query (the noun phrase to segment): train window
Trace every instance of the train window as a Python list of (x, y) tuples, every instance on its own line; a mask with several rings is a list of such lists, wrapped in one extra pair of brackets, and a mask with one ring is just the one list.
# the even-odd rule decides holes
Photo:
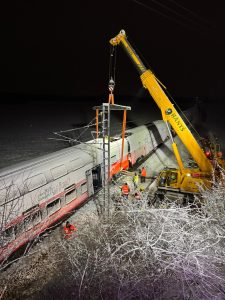
[(37, 212), (31, 215), (27, 216), (24, 220), (24, 224), (25, 230), (27, 230), (31, 229), (31, 228), (39, 223), (40, 223), (41, 219), (41, 213), (42, 212), (38, 211)]
[(68, 173), (66, 168), (65, 165), (61, 165), (52, 169), (51, 170), (52, 175), (54, 179), (60, 178), (61, 177), (67, 174)]
[(24, 225), (24, 221), (21, 223), (16, 224), (15, 229), (15, 236), (18, 237), (23, 233), (24, 233), (25, 230)]
[(60, 209), (61, 205), (61, 199), (59, 198), (53, 201), (47, 205), (47, 211), (48, 215), (50, 215), (54, 213), (55, 212)]
[(33, 212), (39, 209), (38, 203), (37, 205), (31, 207), (23, 212), (23, 215), (31, 214)]
[(65, 194), (65, 199), (66, 203), (68, 203), (75, 199), (77, 197), (77, 193), (76, 188), (75, 188), (71, 190)]
[(6, 229), (5, 229), (4, 233), (2, 237), (2, 244), (4, 245), (10, 242), (15, 239), (15, 237), (14, 226), (12, 226), (10, 227)]
[(41, 222), (41, 211), (38, 211), (32, 215), (32, 220), (33, 226), (34, 226)]
[(26, 231), (32, 228), (33, 226), (31, 216), (29, 216), (25, 218), (24, 221), (24, 225), (25, 231)]
[(39, 174), (32, 177), (26, 179), (28, 180), (25, 181), (28, 191), (31, 191), (36, 189), (46, 184), (46, 179), (44, 175), (45, 174)]
[(84, 182), (81, 186), (81, 192), (82, 194), (86, 192), (87, 190), (87, 184), (85, 183)]

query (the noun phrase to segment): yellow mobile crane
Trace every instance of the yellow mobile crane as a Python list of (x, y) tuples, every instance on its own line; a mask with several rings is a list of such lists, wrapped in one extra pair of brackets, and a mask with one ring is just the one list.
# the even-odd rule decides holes
[[(185, 195), (185, 199), (192, 199), (194, 194), (199, 194), (199, 185), (207, 187), (211, 187), (211, 179), (213, 170), (213, 166), (210, 160), (206, 156), (203, 150), (198, 143), (165, 93), (161, 82), (156, 77), (150, 69), (147, 69), (129, 42), (126, 35), (125, 31), (121, 30), (119, 34), (110, 40), (110, 42), (113, 46), (122, 45), (139, 72), (143, 86), (147, 89), (154, 100), (160, 109), (162, 114), (162, 117), (166, 124), (172, 141), (172, 146), (179, 168), (180, 169), (173, 169), (169, 168), (161, 171), (157, 179), (158, 192), (163, 195), (169, 191), (170, 192), (180, 193)], [(174, 130), (189, 152), (199, 168), (185, 168), (180, 155), (176, 144), (171, 133), (170, 125)]]

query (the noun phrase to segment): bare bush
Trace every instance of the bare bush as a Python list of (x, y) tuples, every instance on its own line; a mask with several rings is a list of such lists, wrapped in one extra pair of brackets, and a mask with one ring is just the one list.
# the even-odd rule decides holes
[[(101, 295), (102, 299), (174, 299), (174, 297), (178, 299), (224, 299), (225, 295), (225, 265), (224, 228), (220, 218), (215, 218), (215, 210), (206, 191), (203, 195), (209, 200), (204, 208), (194, 210), (189, 207), (181, 208), (174, 204), (167, 208), (149, 209), (145, 198), (138, 202), (123, 200), (119, 210), (113, 213), (110, 219), (106, 222), (100, 221), (96, 223), (87, 222), (84, 228), (77, 238), (68, 242), (62, 242), (61, 247), (72, 267), (73, 287), (80, 299), (98, 299)], [(224, 198), (219, 185), (210, 194), (212, 199), (214, 191), (218, 196), (217, 201), (217, 207), (220, 212), (224, 211), (223, 203)]]

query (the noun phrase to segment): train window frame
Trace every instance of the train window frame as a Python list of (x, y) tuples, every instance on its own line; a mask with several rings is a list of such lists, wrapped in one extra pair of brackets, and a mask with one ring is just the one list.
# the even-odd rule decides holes
[(40, 210), (37, 211), (33, 213), (34, 214), (28, 215), (26, 216), (23, 221), (24, 225), (24, 231), (27, 231), (31, 229), (35, 226), (39, 224), (40, 223), (42, 219), (42, 215)]
[(81, 195), (81, 186), (79, 186), (75, 189), (77, 189), (77, 197), (80, 197)]
[(25, 217), (23, 221), (24, 225), (24, 231), (27, 231), (33, 228), (32, 219), (31, 221), (31, 216), (30, 215), (26, 217), (26, 219)]
[[(41, 222), (42, 220), (42, 215), (41, 210), (39, 210), (35, 212), (32, 216), (32, 220), (33, 226), (35, 226)], [(38, 216), (38, 218), (35, 217)]]
[[(15, 240), (16, 236), (15, 235), (15, 226), (13, 225), (11, 226), (7, 227), (9, 228), (4, 229), (3, 233), (2, 246), (6, 245), (14, 240)], [(10, 229), (11, 231), (11, 233), (7, 233)]]
[(25, 227), (24, 220), (23, 221), (16, 224), (14, 230), (16, 239), (18, 237), (26, 231)]
[(81, 194), (83, 194), (87, 192), (88, 190), (87, 186), (87, 182), (83, 183), (81, 185)]
[[(24, 221), (24, 227), (25, 231), (29, 230), (41, 222), (42, 218), (42, 215), (38, 204), (31, 207), (23, 212), (24, 218), (23, 223)], [(35, 217), (38, 216), (38, 218)], [(25, 221), (27, 220), (28, 222)], [(35, 219), (35, 223), (34, 221)]]
[(36, 211), (39, 210), (39, 205), (37, 204), (33, 206), (24, 211), (23, 214), (25, 216), (30, 215)]
[[(72, 201), (77, 198), (77, 190), (75, 186), (73, 188), (69, 190), (67, 188), (67, 191), (65, 191), (65, 203), (68, 204)], [(73, 197), (69, 198), (69, 199), (68, 201), (68, 196), (71, 196), (72, 193), (76, 194), (75, 195), (75, 197)]]
[[(61, 209), (61, 198), (58, 198), (48, 203), (46, 206), (47, 215), (49, 216), (53, 214), (59, 210)], [(49, 208), (52, 208), (51, 212), (50, 210), (49, 212)], [(57, 202), (57, 203), (55, 206), (54, 203), (55, 203)]]

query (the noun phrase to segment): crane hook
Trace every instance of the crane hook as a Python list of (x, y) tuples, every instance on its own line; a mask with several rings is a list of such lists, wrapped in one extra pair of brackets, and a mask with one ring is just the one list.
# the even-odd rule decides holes
[(109, 81), (109, 85), (108, 86), (110, 93), (113, 93), (115, 87), (115, 83), (112, 77), (111, 78)]

